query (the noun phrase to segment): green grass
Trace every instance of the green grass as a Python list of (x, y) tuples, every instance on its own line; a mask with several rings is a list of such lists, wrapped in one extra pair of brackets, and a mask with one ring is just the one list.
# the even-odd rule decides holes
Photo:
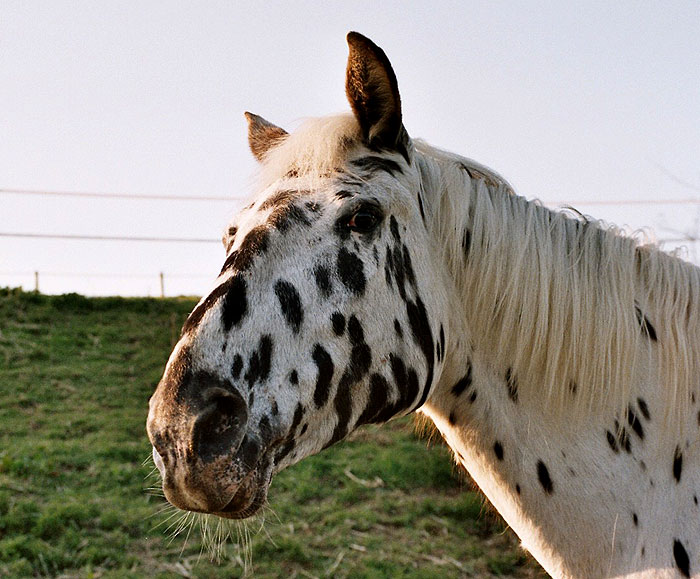
[(178, 533), (180, 517), (159, 496), (146, 492), (151, 464), (143, 464), (151, 450), (145, 434), (147, 403), (185, 318), (195, 302), (190, 299), (159, 299), (85, 298), (77, 295), (45, 296), (0, 289), (0, 577), (107, 577), (112, 578), (243, 577), (245, 560), (254, 577), (432, 577), (545, 576), (517, 547), (517, 542), (457, 473), (446, 448), (419, 439), (409, 419), (359, 430), (344, 442), (285, 471), (274, 480), (263, 522), (260, 517), (245, 527), (231, 526), (233, 536), (221, 549), (219, 562), (211, 561), (198, 526)]

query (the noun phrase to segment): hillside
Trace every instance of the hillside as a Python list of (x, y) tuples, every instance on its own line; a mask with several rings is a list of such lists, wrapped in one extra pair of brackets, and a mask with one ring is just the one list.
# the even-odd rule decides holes
[(259, 519), (243, 527), (231, 526), (233, 536), (219, 553), (220, 563), (211, 562), (198, 525), (190, 530), (156, 492), (145, 490), (158, 482), (148, 476), (152, 469), (145, 429), (147, 403), (186, 316), (195, 303), (192, 299), (85, 298), (77, 295), (45, 296), (0, 288), (0, 577), (242, 577), (246, 560), (254, 577), (380, 577), (545, 576), (517, 547), (517, 542), (455, 471), (447, 449), (416, 436), (411, 420), (400, 420), (380, 428), (364, 428), (347, 441), (282, 473), (273, 483), (264, 523)]

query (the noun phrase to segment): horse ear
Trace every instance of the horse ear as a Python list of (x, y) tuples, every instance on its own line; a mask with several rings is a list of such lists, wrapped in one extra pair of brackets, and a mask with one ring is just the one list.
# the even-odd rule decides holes
[(251, 151), (258, 161), (262, 161), (266, 153), (280, 142), (288, 133), (283, 129), (273, 124), (261, 117), (246, 111), (245, 116), (248, 122), (248, 138)]
[(384, 51), (370, 40), (357, 32), (350, 32), (347, 36), (349, 52), (346, 74), (346, 94), (354, 114), (360, 125), (366, 142), (372, 147), (397, 150), (405, 154), (407, 136), (402, 124), (401, 105), (396, 76)]

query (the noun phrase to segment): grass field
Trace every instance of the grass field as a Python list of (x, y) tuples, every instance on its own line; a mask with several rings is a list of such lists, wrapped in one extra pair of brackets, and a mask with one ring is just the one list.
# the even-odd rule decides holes
[(456, 471), (446, 449), (439, 443), (430, 444), (415, 433), (412, 420), (399, 420), (379, 428), (364, 428), (344, 442), (285, 471), (274, 479), (265, 515), (244, 527), (231, 526), (232, 538), (221, 548), (219, 562), (211, 561), (198, 525), (190, 526), (156, 494), (144, 490), (157, 481), (147, 478), (152, 466), (143, 463), (150, 451), (144, 428), (148, 401), (193, 299), (88, 299), (77, 295), (45, 296), (0, 289), (0, 577), (243, 577), (246, 561), (249, 575), (256, 577), (545, 577), (539, 567), (517, 547), (517, 541)]

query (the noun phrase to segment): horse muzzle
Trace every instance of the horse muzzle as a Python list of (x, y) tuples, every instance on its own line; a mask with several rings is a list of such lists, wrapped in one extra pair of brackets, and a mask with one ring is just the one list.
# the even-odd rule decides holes
[(272, 469), (263, 458), (262, 446), (248, 429), (249, 410), (245, 401), (232, 384), (222, 381), (210, 374), (185, 372), (175, 384), (166, 375), (151, 398), (147, 427), (148, 436), (153, 446), (153, 459), (161, 475), (165, 497), (173, 505), (184, 510), (216, 514), (228, 518), (242, 518), (252, 515), (265, 503)]

